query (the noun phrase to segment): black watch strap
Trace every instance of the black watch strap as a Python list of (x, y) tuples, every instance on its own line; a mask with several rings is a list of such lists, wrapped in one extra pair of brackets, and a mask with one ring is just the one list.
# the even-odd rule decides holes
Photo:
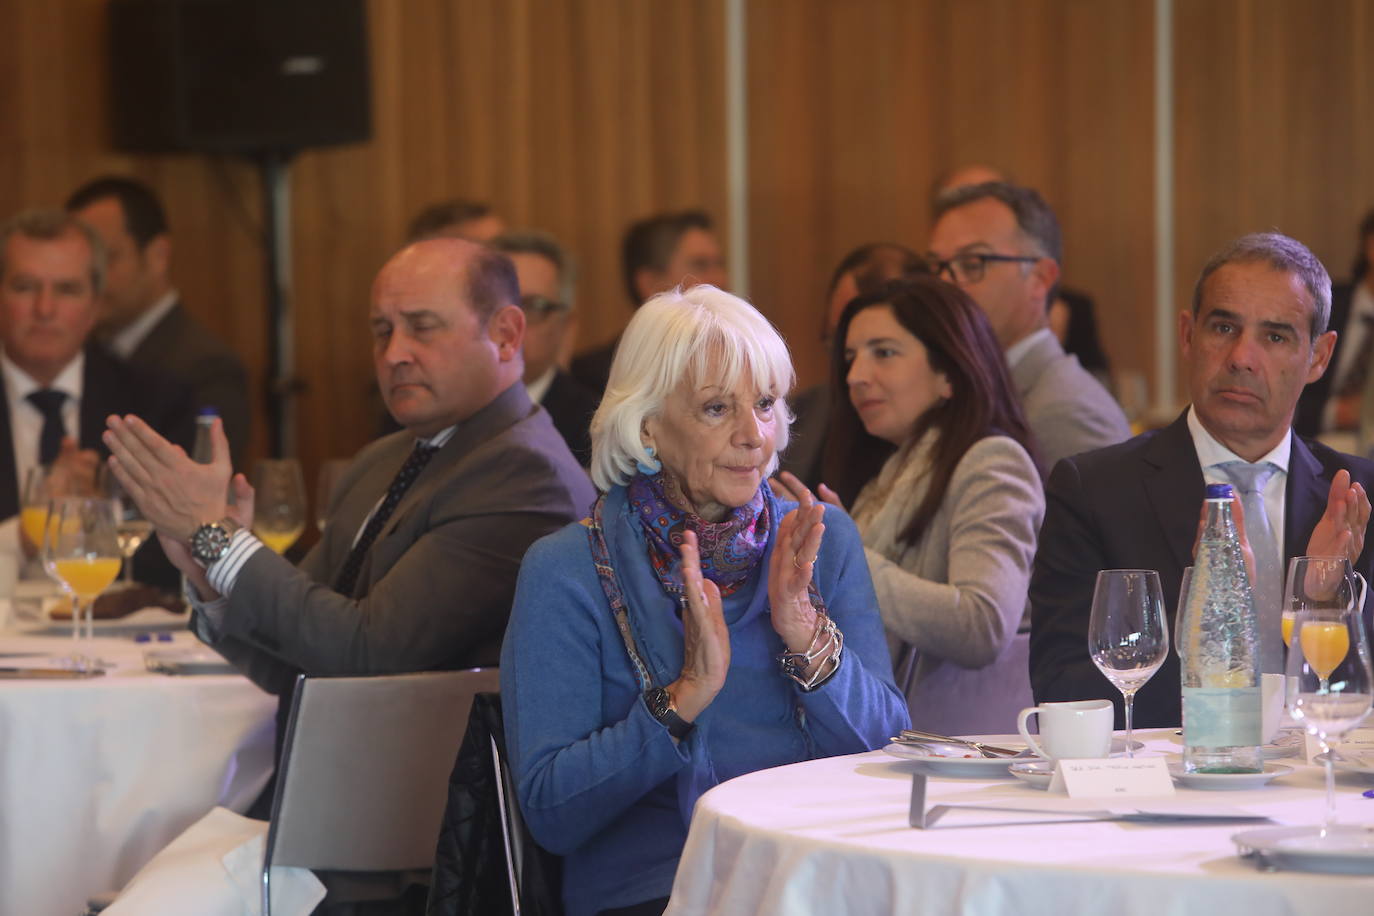
[(664, 687), (653, 687), (644, 692), (644, 700), (651, 715), (666, 727), (672, 737), (680, 740), (686, 738), (695, 726), (681, 718), (673, 707), (671, 696)]

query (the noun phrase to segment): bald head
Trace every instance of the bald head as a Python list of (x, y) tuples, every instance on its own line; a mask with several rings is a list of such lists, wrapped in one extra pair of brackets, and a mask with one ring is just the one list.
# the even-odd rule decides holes
[(506, 256), (463, 239), (436, 238), (409, 245), (385, 263), (373, 284), (370, 320), (374, 341), (374, 362), (380, 391), (395, 419), (417, 436), (427, 437), (474, 415), (522, 377), (521, 343), (525, 324), (513, 267)]

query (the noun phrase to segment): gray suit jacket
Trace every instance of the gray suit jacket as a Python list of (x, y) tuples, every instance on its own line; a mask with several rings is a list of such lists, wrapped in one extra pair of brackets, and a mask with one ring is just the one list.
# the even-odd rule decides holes
[(519, 381), (465, 423), (421, 472), (366, 555), (353, 595), (341, 595), (332, 588), (357, 533), (413, 447), (415, 437), (404, 431), (382, 438), (363, 449), (341, 483), (321, 540), (297, 568), (269, 550), (258, 550), (240, 570), (217, 633), (205, 633), (209, 620), (197, 620), (197, 631), (266, 691), (285, 693), (297, 671), (320, 675), (388, 673), (497, 664), (522, 556), (532, 542), (586, 515), (596, 493), (544, 410), (532, 404)]
[(236, 468), (241, 469), (250, 434), (250, 414), (246, 371), (238, 356), (178, 302), (151, 330), (127, 360), (132, 364), (157, 370), (187, 385), (194, 408), (212, 406), (218, 409), (230, 444)]
[(1130, 437), (1130, 428), (1123, 411), (1107, 390), (1071, 356), (1066, 354), (1056, 338), (1047, 334), (1035, 343), (1011, 369), (1011, 376), (1036, 442), (1043, 475), (1047, 476), (1060, 459), (1086, 451), (1118, 443)]

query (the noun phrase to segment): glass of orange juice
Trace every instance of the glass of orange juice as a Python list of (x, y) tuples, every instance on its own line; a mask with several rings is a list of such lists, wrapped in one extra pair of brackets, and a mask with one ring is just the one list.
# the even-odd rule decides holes
[(301, 467), (296, 459), (259, 460), (256, 466), (254, 477), (254, 503), (253, 534), (276, 553), (281, 554), (291, 547), (304, 531), (307, 517), (305, 492)]
[(1281, 622), (1283, 643), (1291, 649), (1293, 629), (1297, 615), (1304, 611), (1327, 609), (1333, 610), (1363, 603), (1361, 580), (1355, 575), (1348, 558), (1332, 556), (1301, 556), (1290, 559)]
[[(53, 502), (42, 541), (44, 564), (63, 585), (72, 598), (73, 637), (76, 647), (71, 662), (78, 670), (89, 670), (99, 664), (84, 651), (93, 637), (93, 602), (117, 577), (123, 559), (118, 542), (116, 509), (113, 499), (91, 497), (67, 497)], [(85, 619), (85, 644), (82, 639), (83, 611)]]

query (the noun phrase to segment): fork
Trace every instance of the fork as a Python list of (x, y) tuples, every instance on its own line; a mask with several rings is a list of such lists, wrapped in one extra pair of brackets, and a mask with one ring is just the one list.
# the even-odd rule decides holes
[(1028, 751), (987, 744), (981, 742), (930, 733), (912, 729), (903, 729), (900, 734), (900, 739), (916, 743), (929, 743), (933, 742), (954, 744), (969, 747), (981, 753), (985, 758), (1002, 758), (1022, 756), (1026, 756)]

